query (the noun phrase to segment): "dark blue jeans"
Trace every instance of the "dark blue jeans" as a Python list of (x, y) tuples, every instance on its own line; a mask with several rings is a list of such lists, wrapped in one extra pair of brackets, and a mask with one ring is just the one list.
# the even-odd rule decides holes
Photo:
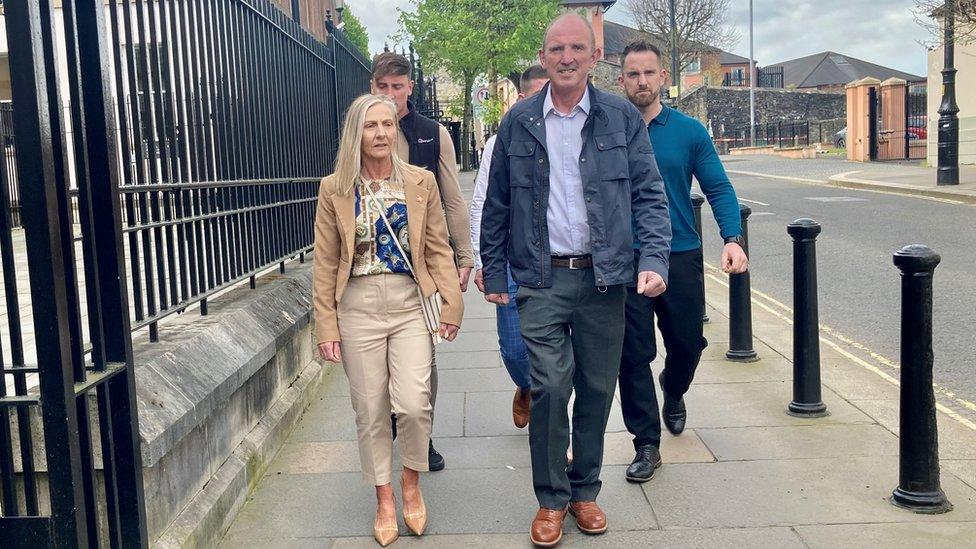
[(530, 389), (530, 366), (527, 349), (521, 333), (518, 309), (515, 300), (517, 288), (509, 270), (508, 277), (508, 285), (509, 301), (508, 305), (496, 305), (496, 314), (498, 338), (502, 360), (512, 380), (521, 389)]

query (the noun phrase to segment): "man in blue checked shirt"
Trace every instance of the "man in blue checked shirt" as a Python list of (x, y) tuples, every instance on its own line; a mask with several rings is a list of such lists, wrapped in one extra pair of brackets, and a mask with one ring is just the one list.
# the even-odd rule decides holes
[(669, 75), (661, 66), (661, 52), (652, 44), (640, 41), (627, 45), (622, 54), (620, 83), (630, 100), (640, 111), (647, 128), (658, 167), (664, 180), (672, 227), (669, 285), (664, 293), (654, 298), (645, 297), (631, 288), (626, 299), (626, 324), (619, 380), (622, 409), (625, 425), (633, 436), (636, 455), (625, 476), (631, 482), (647, 482), (660, 464), (661, 423), (650, 364), (657, 355), (653, 319), (656, 315), (667, 353), (664, 367), (659, 379), (664, 399), (661, 415), (668, 430), (676, 436), (684, 430), (687, 412), (682, 396), (688, 391), (707, 340), (703, 337), (702, 318), (704, 295), (702, 243), (695, 229), (693, 208), (690, 196), (692, 177), (696, 179), (708, 200), (725, 242), (721, 257), (721, 267), (725, 273), (741, 273), (748, 269), (748, 260), (742, 246), (741, 225), (737, 197), (705, 128), (696, 120), (661, 103), (659, 94)]
[[(528, 353), (520, 331), (518, 311), (515, 301), (517, 287), (509, 272), (508, 279), (509, 304), (496, 306), (497, 331), (502, 360), (510, 376), (517, 387), (513, 401), (513, 421), (516, 427), (523, 428), (529, 423), (531, 397)], [(482, 210), (486, 195), (491, 158), (496, 138), (492, 136), (486, 141), (481, 164), (475, 182), (474, 192), (469, 212), (470, 216), (471, 239), (475, 256), (476, 266), (475, 283), (480, 291), (484, 292), (483, 271), (480, 256), (480, 238)], [(533, 65), (521, 74), (519, 85), (519, 100), (536, 95), (549, 80), (546, 70), (540, 65)]]

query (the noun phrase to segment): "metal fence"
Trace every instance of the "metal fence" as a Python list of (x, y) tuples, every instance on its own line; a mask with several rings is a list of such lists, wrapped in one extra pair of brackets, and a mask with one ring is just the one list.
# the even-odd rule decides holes
[[(756, 87), (761, 88), (784, 88), (784, 76), (783, 67), (777, 66), (772, 67), (760, 68), (756, 69), (757, 76)], [(750, 77), (747, 69), (745, 70), (740, 69), (734, 72), (726, 73), (723, 77), (722, 87), (746, 87), (750, 86)]]
[[(0, 169), (0, 244), (6, 311), (0, 348), (0, 526), (0, 546), (146, 547), (147, 541), (130, 332), (146, 326), (155, 340), (158, 320), (197, 303), (206, 315), (206, 298), (254, 275), (310, 251), (318, 181), (334, 164), (341, 116), (353, 98), (368, 89), (368, 62), (334, 28), (327, 43), (318, 42), (267, 0), (110, 0), (90, 2), (40, 0), (4, 4), (13, 101), (12, 125), (16, 151), (16, 170)], [(10, 207), (15, 172), (24, 231), (14, 231)]]
[[(754, 125), (755, 146), (774, 146), (778, 148), (803, 146), (824, 141), (823, 124), (806, 121), (779, 121)], [(735, 148), (752, 146), (749, 125), (745, 127), (729, 130), (714, 138), (715, 146), (723, 152)]]

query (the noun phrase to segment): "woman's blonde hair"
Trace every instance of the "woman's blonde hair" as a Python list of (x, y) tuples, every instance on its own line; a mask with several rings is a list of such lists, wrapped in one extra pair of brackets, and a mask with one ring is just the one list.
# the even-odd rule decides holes
[[(397, 120), (397, 108), (393, 101), (382, 95), (365, 94), (356, 98), (348, 108), (343, 125), (334, 174), (334, 188), (336, 193), (343, 196), (347, 196), (352, 193), (361, 176), (362, 150), (362, 141), (367, 110), (377, 104), (385, 105), (390, 111), (394, 119)], [(402, 182), (405, 173), (415, 171), (415, 168), (399, 158), (395, 141), (391, 145), (391, 158), (393, 165), (391, 181), (396, 184)]]

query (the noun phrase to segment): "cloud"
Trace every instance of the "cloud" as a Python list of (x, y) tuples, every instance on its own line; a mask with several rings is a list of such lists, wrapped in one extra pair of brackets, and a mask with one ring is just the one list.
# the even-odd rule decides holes
[[(754, 54), (760, 66), (793, 59), (830, 50), (880, 65), (924, 76), (927, 70), (926, 49), (919, 42), (927, 38), (926, 31), (915, 21), (913, 11), (915, 0), (753, 0)], [(728, 22), (737, 28), (740, 38), (739, 43), (727, 49), (732, 52), (747, 57), (749, 53), (749, 2), (745, 0), (733, 0)], [(608, 19), (627, 24), (630, 19), (625, 0), (620, 0), (607, 14)]]
[(391, 36), (396, 33), (399, 28), (399, 13), (396, 9), (412, 10), (413, 6), (410, 0), (346, 0), (346, 4), (366, 28), (369, 39), (369, 46), (371, 53), (377, 53), (383, 50), (384, 44), (388, 43), (391, 48), (395, 45)]

